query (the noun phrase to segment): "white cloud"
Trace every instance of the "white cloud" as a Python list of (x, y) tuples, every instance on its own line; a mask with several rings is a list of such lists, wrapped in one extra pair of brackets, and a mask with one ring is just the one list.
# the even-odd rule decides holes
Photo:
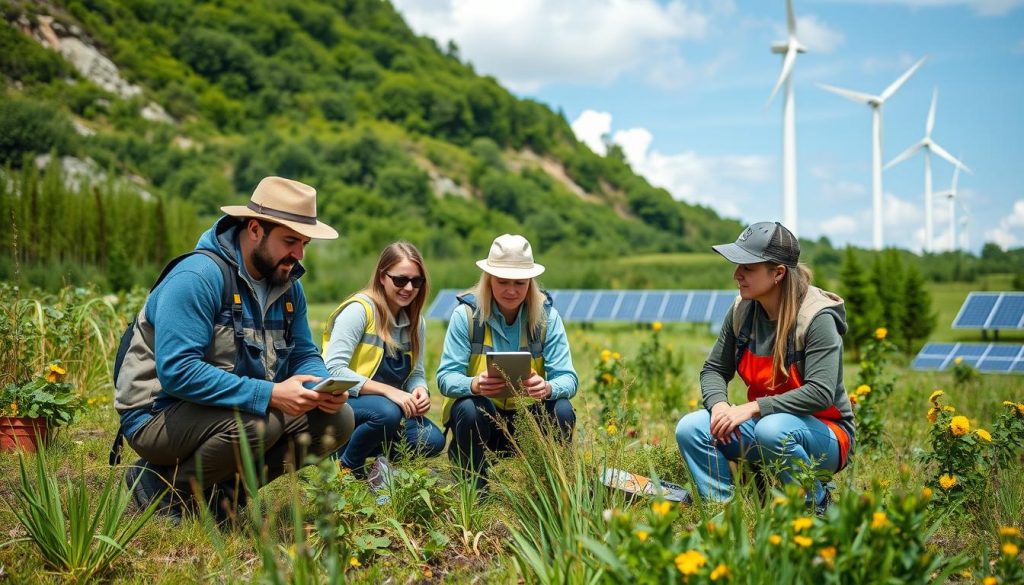
[(1002, 218), (998, 226), (985, 232), (986, 240), (994, 242), (1002, 248), (1006, 249), (1019, 246), (1022, 242), (1020, 235), (1016, 232), (1024, 227), (1024, 199), (1019, 199), (1014, 202), (1012, 213), (1008, 216)]
[(963, 6), (970, 7), (977, 14), (983, 16), (1002, 16), (1023, 5), (1024, 0), (848, 0), (849, 3), (864, 4), (899, 4), (914, 8), (948, 7), (955, 6)]
[(482, 72), (494, 75), (513, 89), (532, 92), (549, 82), (609, 83), (626, 71), (641, 68), (668, 55), (677, 54), (679, 41), (703, 38), (708, 33), (710, 15), (681, 0), (672, 0), (666, 4), (653, 0), (521, 0), (515, 2), (497, 3), (487, 0), (396, 0), (395, 4), (415, 31), (435, 37), (442, 46), (452, 39), (459, 45), (462, 57), (470, 61)]
[(823, 235), (827, 235), (830, 239), (840, 236), (848, 236), (857, 234), (860, 230), (863, 222), (850, 215), (840, 215), (828, 219), (820, 223), (820, 230)]
[(797, 17), (797, 36), (810, 52), (826, 54), (831, 53), (845, 42), (845, 34), (829, 26), (812, 15)]
[(588, 109), (582, 112), (578, 118), (570, 124), (577, 139), (584, 143), (594, 152), (602, 156), (606, 154), (606, 141), (611, 129), (611, 114)]
[(885, 72), (904, 72), (912, 66), (918, 59), (909, 53), (902, 52), (894, 58), (892, 56), (884, 57), (869, 57), (863, 60), (861, 64), (861, 70), (865, 73), (869, 75)]

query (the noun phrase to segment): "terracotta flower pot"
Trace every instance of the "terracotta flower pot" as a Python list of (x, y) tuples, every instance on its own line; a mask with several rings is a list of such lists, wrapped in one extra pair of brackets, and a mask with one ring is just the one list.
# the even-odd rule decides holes
[(0, 451), (9, 451), (20, 450), (31, 453), (36, 452), (38, 442), (46, 443), (49, 427), (45, 418), (39, 417), (35, 418), (21, 417), (0, 417)]

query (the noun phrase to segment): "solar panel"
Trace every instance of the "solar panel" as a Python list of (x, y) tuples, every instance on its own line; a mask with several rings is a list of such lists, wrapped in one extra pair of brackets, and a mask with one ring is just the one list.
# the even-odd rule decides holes
[(685, 310), (692, 293), (687, 291), (672, 291), (667, 294), (667, 298), (663, 312), (660, 320), (668, 322), (684, 321)]
[(972, 343), (927, 343), (911, 363), (911, 368), (919, 370), (944, 370), (954, 365), (957, 358), (985, 373), (1024, 373), (1024, 346), (1017, 344)]
[(568, 314), (568, 310), (572, 305), (577, 297), (578, 297), (579, 291), (575, 290), (555, 290), (553, 291), (549, 291), (555, 308), (563, 316)]
[(636, 317), (642, 299), (647, 294), (646, 291), (623, 291), (620, 302), (615, 315), (615, 320), (632, 322), (637, 320)]
[(691, 322), (704, 322), (709, 321), (708, 316), (708, 310), (713, 293), (709, 291), (695, 291), (692, 296), (691, 300), (684, 316), (684, 321)]
[(458, 303), (456, 297), (457, 291), (453, 289), (443, 289), (438, 293), (429, 309), (425, 318), (430, 319), (444, 320), (447, 321)]
[(971, 292), (965, 300), (953, 323), (953, 328), (998, 329), (1019, 329), (1024, 328), (1024, 293), (1016, 292)]
[(713, 324), (720, 324), (724, 319), (735, 300), (736, 296), (735, 292), (720, 291), (715, 294), (711, 309), (710, 322)]
[(636, 320), (642, 322), (651, 322), (660, 321), (663, 307), (668, 296), (667, 291), (648, 291), (645, 295), (643, 302), (638, 311)]
[(621, 291), (600, 291), (593, 310), (590, 315), (589, 320), (599, 321), (612, 320), (619, 302)]
[(598, 293), (593, 291), (580, 291), (568, 313), (563, 315), (567, 320), (574, 321), (588, 321), (594, 304), (597, 299)]

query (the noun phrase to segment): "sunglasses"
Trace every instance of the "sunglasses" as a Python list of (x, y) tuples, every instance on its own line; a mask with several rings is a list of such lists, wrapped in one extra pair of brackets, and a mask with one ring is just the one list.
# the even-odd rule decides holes
[(383, 273), (389, 277), (397, 288), (404, 288), (407, 284), (411, 283), (414, 289), (420, 289), (424, 284), (426, 279), (422, 276), (410, 277), (399, 275), (394, 275), (387, 272)]

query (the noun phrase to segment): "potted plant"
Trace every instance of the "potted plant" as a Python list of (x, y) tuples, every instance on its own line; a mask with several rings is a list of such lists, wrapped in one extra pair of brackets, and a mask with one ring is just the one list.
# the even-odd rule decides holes
[(73, 385), (65, 381), (66, 371), (59, 361), (48, 365), (45, 371), (23, 383), (9, 383), (0, 389), (0, 451), (19, 449), (30, 452), (36, 451), (38, 441), (47, 441), (51, 428), (69, 424), (76, 418), (82, 407), (81, 400), (74, 391)]

